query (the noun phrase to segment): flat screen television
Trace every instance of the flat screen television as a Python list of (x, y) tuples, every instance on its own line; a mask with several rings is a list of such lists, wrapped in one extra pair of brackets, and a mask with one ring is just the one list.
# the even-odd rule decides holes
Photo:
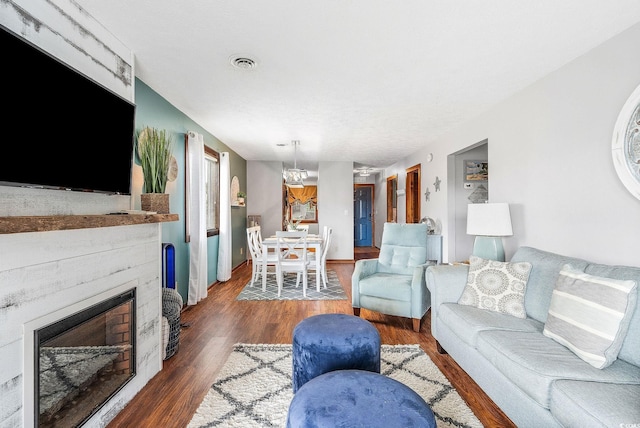
[(135, 105), (80, 73), (24, 39), (0, 25), (0, 54), (2, 61), (0, 72), (5, 107), (0, 115), (1, 128), (5, 136), (2, 150), (5, 161), (0, 169), (0, 185), (130, 195), (134, 147)]

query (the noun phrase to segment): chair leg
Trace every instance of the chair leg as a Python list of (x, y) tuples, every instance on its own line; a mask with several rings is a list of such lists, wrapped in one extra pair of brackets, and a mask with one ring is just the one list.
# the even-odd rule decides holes
[(278, 290), (278, 297), (282, 296), (281, 295), (283, 280), (283, 272), (279, 269), (276, 268), (276, 279)]
[(323, 267), (322, 272), (322, 277), (325, 290), (327, 287), (328, 279), (326, 269), (326, 267)]
[(250, 287), (253, 287), (254, 282), (257, 278), (256, 277), (256, 264), (252, 262), (252, 274), (251, 278)]
[(440, 344), (436, 339), (436, 347), (439, 354), (447, 354), (447, 352)]
[(416, 319), (414, 318), (412, 319), (413, 323), (413, 329), (415, 332), (419, 332), (420, 330), (421, 319)]
[(302, 274), (303, 278), (303, 296), (306, 297), (307, 287), (308, 281), (308, 277), (307, 272), (303, 272)]
[(358, 307), (353, 307), (353, 311), (354, 315), (359, 317), (360, 315), (360, 308)]

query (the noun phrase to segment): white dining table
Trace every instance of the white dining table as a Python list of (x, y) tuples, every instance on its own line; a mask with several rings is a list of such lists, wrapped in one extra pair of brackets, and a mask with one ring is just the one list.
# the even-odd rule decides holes
[[(315, 259), (316, 285), (317, 292), (320, 292), (321, 271), (322, 264), (321, 266), (322, 261), (320, 256), (322, 243), (322, 238), (320, 235), (310, 234), (307, 237), (307, 247), (315, 249), (316, 255)], [(267, 261), (269, 249), (277, 249), (277, 239), (274, 235), (263, 239), (262, 244), (263, 261), (262, 266), (262, 288), (263, 292), (266, 292), (267, 278), (266, 280), (267, 272)]]

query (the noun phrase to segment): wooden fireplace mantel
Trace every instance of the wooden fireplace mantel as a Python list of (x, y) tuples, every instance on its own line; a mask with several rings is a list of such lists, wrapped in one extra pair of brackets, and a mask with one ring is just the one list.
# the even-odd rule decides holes
[(171, 222), (179, 220), (178, 214), (108, 214), (106, 215), (64, 215), (42, 216), (18, 216), (0, 217), (0, 234), (24, 233), (29, 232), (41, 232), (61, 230), (68, 230), (90, 228), (97, 228), (130, 225), (137, 225), (154, 223)]

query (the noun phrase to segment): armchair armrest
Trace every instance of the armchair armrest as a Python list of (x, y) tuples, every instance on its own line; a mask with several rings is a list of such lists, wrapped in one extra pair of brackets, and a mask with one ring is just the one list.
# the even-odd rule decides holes
[(425, 272), (428, 266), (432, 265), (432, 262), (428, 262), (417, 266), (413, 269), (411, 288), (412, 299), (411, 297), (411, 318), (418, 319), (422, 318), (429, 307), (431, 298), (430, 297), (430, 292), (425, 283)]
[(355, 262), (354, 270), (352, 276), (352, 306), (359, 308), (360, 306), (359, 280), (373, 274), (377, 271), (378, 259), (362, 259)]

